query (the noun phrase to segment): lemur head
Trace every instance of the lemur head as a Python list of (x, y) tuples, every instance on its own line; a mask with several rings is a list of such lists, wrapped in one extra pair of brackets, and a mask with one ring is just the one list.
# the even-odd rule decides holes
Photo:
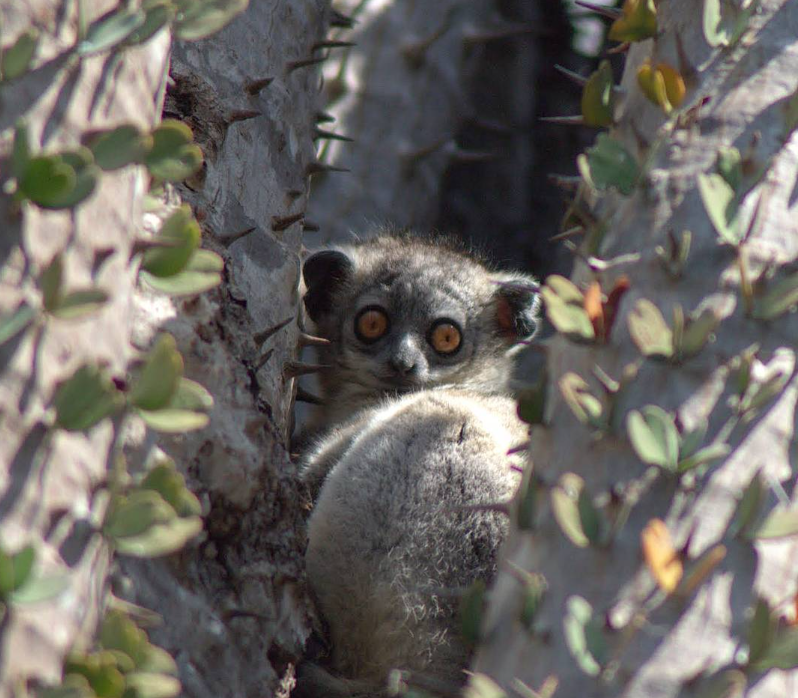
[(537, 328), (538, 297), (536, 280), (527, 275), (490, 270), (473, 257), (447, 244), (405, 234), (384, 236), (315, 253), (306, 260), (302, 271), (307, 289), (304, 299), (306, 310), (321, 335), (332, 341), (321, 357), (332, 368), (320, 377), (328, 400), (344, 399), (351, 403), (368, 402), (387, 394), (400, 393), (446, 385), (455, 385), (492, 393), (505, 391), (510, 372), (511, 356), (521, 341), (532, 338)]

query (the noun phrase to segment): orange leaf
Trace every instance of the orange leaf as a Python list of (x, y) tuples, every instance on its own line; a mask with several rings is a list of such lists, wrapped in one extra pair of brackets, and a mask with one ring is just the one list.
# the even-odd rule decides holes
[(667, 527), (661, 519), (651, 519), (641, 534), (641, 541), (644, 558), (649, 569), (661, 589), (668, 593), (674, 592), (683, 574), (683, 565), (674, 547)]

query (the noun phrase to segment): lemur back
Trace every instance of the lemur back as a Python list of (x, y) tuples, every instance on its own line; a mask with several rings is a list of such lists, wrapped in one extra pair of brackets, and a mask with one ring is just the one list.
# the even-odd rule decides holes
[(456, 686), (461, 683), (469, 654), (458, 633), (457, 595), (476, 580), (492, 578), (505, 525), (500, 515), (468, 506), (509, 500), (518, 479), (506, 452), (524, 440), (526, 432), (507, 393), (511, 361), (518, 342), (535, 334), (537, 305), (534, 280), (523, 275), (494, 272), (466, 254), (428, 240), (406, 236), (384, 236), (362, 243), (316, 253), (305, 262), (306, 307), (320, 334), (331, 341), (321, 358), (330, 368), (322, 377), (324, 405), (316, 419), (321, 434), (303, 457), (302, 474), (317, 499), (309, 524), (307, 573), (320, 610), (329, 626), (332, 649), (331, 673), (311, 666), (299, 682), (297, 696), (383, 696), (389, 671), (395, 668), (428, 675)]

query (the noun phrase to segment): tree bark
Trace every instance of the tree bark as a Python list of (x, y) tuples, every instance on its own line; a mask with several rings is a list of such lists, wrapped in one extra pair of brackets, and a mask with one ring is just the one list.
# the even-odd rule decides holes
[[(695, 3), (677, 1), (658, 3), (658, 37), (631, 45), (624, 74), (625, 101), (613, 134), (640, 161), (653, 157), (632, 196), (604, 196), (596, 211), (607, 230), (598, 254), (606, 260), (639, 253), (638, 260), (594, 274), (582, 259), (574, 278), (584, 284), (596, 277), (607, 290), (623, 272), (631, 282), (606, 346), (579, 346), (558, 335), (549, 345), (547, 426), (534, 426), (529, 456), (543, 487), (536, 530), (519, 530), (515, 522), (504, 552), (504, 569), (490, 596), (483, 641), (475, 667), (509, 690), (517, 679), (536, 689), (552, 674), (559, 682), (558, 695), (669, 697), (679, 695), (732, 695), (710, 692), (711, 683), (745, 675), (751, 697), (795, 695), (797, 671), (746, 672), (740, 648), (748, 642), (751, 609), (760, 595), (793, 623), (798, 565), (794, 537), (752, 542), (726, 532), (742, 491), (757, 471), (762, 472), (768, 489), (767, 511), (795, 476), (796, 383), (795, 362), (798, 327), (792, 312), (766, 323), (746, 313), (739, 262), (743, 258), (750, 280), (772, 267), (777, 278), (762, 283), (766, 290), (789, 273), (798, 257), (798, 219), (795, 214), (795, 184), (798, 171), (798, 141), (787, 125), (787, 100), (798, 89), (798, 5), (777, 0), (763, 2), (736, 47), (714, 49), (707, 43)], [(689, 429), (704, 417), (710, 423), (706, 443), (716, 436), (733, 413), (728, 401), (735, 392), (732, 359), (754, 343), (758, 345), (757, 381), (778, 368), (788, 382), (748, 423), (741, 422), (731, 431), (729, 455), (692, 483), (646, 467), (628, 443), (625, 417), (628, 410), (653, 403), (677, 414), (679, 422)], [(651, 299), (671, 325), (671, 308), (679, 302), (687, 312), (704, 302), (722, 318), (714, 341), (680, 366), (646, 360), (618, 404), (620, 428), (599, 438), (573, 416), (558, 386), (568, 371), (585, 378), (594, 394), (602, 394), (592, 370), (598, 366), (614, 378), (641, 355), (630, 340), (626, 322), (637, 299)], [(580, 475), (603, 516), (624, 499), (630, 506), (629, 519), (606, 547), (576, 547), (562, 534), (549, 506), (549, 491), (567, 471)], [(697, 174), (714, 170), (718, 149), (733, 144), (747, 160), (743, 188), (751, 186), (738, 215), (751, 232), (737, 254), (733, 245), (720, 245), (696, 185)], [(696, 569), (696, 559), (717, 544), (725, 545), (725, 557), (684, 600), (653, 601), (657, 586), (641, 556), (641, 531), (655, 516), (665, 520), (677, 551), (685, 546), (685, 576)], [(577, 595), (589, 601), (608, 652), (599, 677), (584, 673), (568, 646), (564, 624), (570, 597)], [(667, 62), (689, 78), (680, 120), (667, 124), (663, 112), (644, 97), (635, 79), (639, 67), (649, 57), (653, 63)], [(533, 633), (519, 628), (523, 590), (517, 569), (544, 574), (549, 586)], [(692, 231), (692, 245), (681, 279), (671, 278), (663, 269), (654, 248), (686, 230)], [(761, 166), (767, 169), (760, 183), (754, 174)]]

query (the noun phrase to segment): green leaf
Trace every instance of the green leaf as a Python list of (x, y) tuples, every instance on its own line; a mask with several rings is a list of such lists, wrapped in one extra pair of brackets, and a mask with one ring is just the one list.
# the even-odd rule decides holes
[(143, 161), (154, 178), (165, 181), (182, 181), (194, 173), (201, 167), (203, 160), (202, 152), (198, 146), (194, 144), (191, 129), (181, 121), (166, 119), (152, 133), (153, 145)]
[(742, 172), (742, 160), (741, 155), (738, 149), (734, 147), (721, 146), (718, 151), (717, 160), (717, 170), (720, 175), (735, 192), (739, 191), (742, 184), (743, 173)]
[(76, 50), (80, 57), (102, 52), (120, 45), (126, 39), (138, 28), (144, 24), (146, 17), (145, 13), (140, 9), (120, 9), (104, 16), (91, 24), (88, 29), (85, 39), (79, 43)]
[(220, 30), (239, 14), (247, 8), (248, 0), (177, 0), (178, 12), (173, 28), (175, 37), (184, 40), (195, 40), (204, 38)]
[(210, 392), (197, 382), (182, 377), (179, 382), (175, 393), (169, 403), (169, 407), (174, 408), (198, 411), (208, 411), (212, 409), (214, 405), (213, 397)]
[(760, 408), (768, 403), (782, 392), (789, 378), (789, 374), (785, 371), (778, 371), (762, 382), (753, 382), (749, 384), (747, 389), (740, 402), (740, 411), (746, 414), (753, 415)]
[(630, 312), (627, 319), (628, 327), (632, 340), (644, 356), (654, 358), (662, 358), (667, 359), (672, 357), (674, 353), (673, 342), (673, 333), (658, 308), (650, 301), (646, 299), (639, 299)]
[(115, 541), (121, 538), (136, 536), (146, 532), (155, 525), (169, 522), (177, 517), (176, 511), (159, 493), (152, 489), (134, 490), (127, 496), (119, 496), (110, 507), (103, 526), (103, 533)]
[(23, 196), (39, 206), (52, 209), (61, 207), (61, 202), (74, 190), (77, 180), (77, 175), (72, 167), (67, 164), (58, 156), (33, 156), (28, 160), (24, 172), (18, 182), (19, 192)]
[(583, 598), (579, 596), (571, 596), (567, 601), (567, 613), (564, 620), (564, 632), (567, 646), (570, 652), (583, 672), (591, 676), (598, 676), (601, 672), (601, 667), (605, 660), (606, 654), (606, 645), (601, 632), (601, 625), (593, 616), (592, 606)]
[(724, 671), (699, 678), (691, 688), (691, 695), (697, 698), (743, 698), (747, 684), (746, 674), (738, 669), (729, 669)]
[(133, 383), (129, 398), (130, 404), (145, 410), (157, 410), (167, 405), (174, 395), (183, 372), (183, 361), (173, 337), (167, 333), (162, 333), (147, 356), (145, 362)]
[(672, 472), (676, 471), (679, 448), (679, 436), (672, 416), (661, 408), (655, 405), (650, 405), (645, 407), (639, 412), (635, 410), (630, 411), (627, 417), (627, 430), (629, 438), (636, 453), (643, 462), (659, 466)]
[(732, 245), (737, 245), (741, 240), (741, 234), (736, 220), (738, 203), (735, 191), (721, 175), (716, 173), (705, 174), (700, 173), (697, 180), (700, 195), (709, 218), (720, 238), (725, 242)]
[(798, 305), (798, 272), (778, 282), (762, 297), (756, 300), (753, 314), (755, 318), (767, 321), (776, 319)]
[(121, 125), (111, 130), (91, 133), (86, 137), (86, 142), (94, 157), (96, 163), (103, 171), (114, 171), (130, 164), (135, 164), (143, 162), (145, 155), (152, 146), (152, 140), (148, 135), (144, 134), (134, 125)]
[(24, 585), (30, 576), (35, 558), (35, 549), (30, 545), (13, 554), (8, 554), (0, 549), (0, 599), (6, 599), (14, 591)]
[(560, 478), (556, 486), (552, 488), (550, 496), (552, 509), (555, 519), (566, 537), (575, 545), (582, 548), (587, 547), (591, 542), (583, 527), (580, 509), (580, 498), (585, 484), (581, 477), (573, 473), (564, 473)]
[(64, 674), (77, 674), (85, 677), (93, 690), (97, 698), (121, 698), (125, 685), (125, 679), (117, 665), (116, 659), (111, 652), (104, 651), (86, 655), (74, 655), (67, 660), (64, 667)]
[(146, 8), (146, 16), (144, 21), (141, 26), (134, 30), (124, 43), (129, 46), (142, 44), (150, 39), (175, 18), (177, 9), (169, 2), (159, 2), (161, 3), (151, 5)]
[(52, 404), (56, 411), (55, 426), (70, 431), (84, 431), (119, 410), (123, 403), (123, 398), (108, 377), (96, 367), (83, 365), (71, 377), (59, 385), (52, 400)]
[(60, 300), (55, 308), (51, 312), (52, 315), (60, 319), (73, 319), (80, 318), (97, 310), (103, 306), (108, 300), (108, 294), (97, 288), (89, 288), (73, 291), (68, 293)]
[(3, 80), (12, 80), (25, 74), (28, 70), (35, 54), (39, 38), (39, 32), (35, 28), (31, 28), (19, 35), (15, 43), (3, 51), (0, 60), (0, 74)]
[(752, 532), (751, 538), (758, 540), (774, 539), (788, 537), (798, 534), (798, 509), (777, 508), (772, 510), (762, 523)]
[(703, 442), (709, 425), (705, 419), (700, 419), (692, 430), (685, 430), (680, 433), (679, 454), (679, 460), (680, 462), (696, 453)]
[(781, 629), (773, 640), (763, 652), (754, 665), (756, 671), (764, 672), (774, 668), (788, 671), (798, 667), (798, 626), (790, 626)]
[(680, 345), (677, 349), (681, 359), (689, 358), (701, 351), (717, 328), (720, 323), (720, 318), (712, 308), (704, 308), (698, 316), (691, 316), (688, 320), (681, 339)]
[(548, 588), (548, 585), (544, 576), (538, 573), (531, 573), (519, 568), (515, 570), (515, 575), (522, 584), (522, 597), (521, 622), (523, 627), (529, 631), (534, 632), (536, 618)]
[(1, 346), (29, 327), (36, 316), (36, 312), (29, 306), (23, 302), (13, 313), (4, 317), (0, 318), (0, 346)]
[(10, 601), (16, 605), (23, 605), (39, 603), (50, 600), (58, 596), (68, 589), (70, 585), (70, 580), (67, 575), (57, 574), (52, 574), (39, 577), (35, 576), (31, 578), (21, 587), (13, 592), (10, 597)]
[(169, 460), (156, 466), (148, 472), (140, 486), (146, 490), (153, 490), (159, 493), (162, 498), (172, 506), (179, 516), (201, 515), (201, 504), (195, 495), (188, 490), (183, 475), (176, 470), (174, 462)]
[(592, 341), (595, 337), (595, 331), (584, 307), (584, 297), (574, 284), (564, 277), (557, 275), (551, 275), (546, 280), (546, 284), (540, 289), (547, 317), (557, 330), (569, 338), (578, 341)]
[(747, 535), (753, 525), (758, 519), (767, 491), (761, 472), (758, 471), (743, 491), (736, 509), (734, 517), (728, 533), (732, 536), (740, 534)]
[(749, 653), (748, 660), (748, 665), (755, 665), (764, 655), (775, 639), (778, 627), (778, 619), (772, 611), (767, 601), (762, 598), (758, 598), (755, 606), (753, 615), (748, 632)]
[(466, 644), (470, 647), (475, 647), (480, 643), (483, 614), (485, 604), (486, 586), (483, 580), (475, 580), (464, 593), (460, 601), (460, 616), (461, 634)]
[(144, 254), (141, 266), (143, 270), (156, 277), (172, 277), (184, 269), (200, 244), (201, 232), (189, 206), (185, 204), (178, 209), (164, 222), (156, 240), (161, 246), (150, 248)]
[(691, 456), (683, 459), (678, 463), (677, 470), (680, 474), (688, 471), (726, 457), (731, 450), (729, 445), (725, 443), (713, 443), (699, 450)]
[(731, 36), (731, 29), (722, 21), (721, 10), (721, 0), (704, 0), (703, 21), (703, 32), (708, 44), (712, 47), (725, 46), (729, 45)]
[(143, 558), (156, 557), (170, 554), (183, 548), (188, 541), (196, 536), (202, 529), (202, 518), (193, 517), (176, 517), (167, 523), (153, 525), (140, 535), (121, 538), (115, 540), (115, 548), (121, 554)]
[(207, 414), (186, 410), (165, 408), (153, 411), (140, 410), (140, 414), (147, 425), (154, 430), (165, 433), (181, 433), (205, 428), (210, 421)]
[(571, 371), (562, 376), (559, 383), (561, 393), (568, 406), (580, 422), (598, 429), (606, 429), (606, 421), (603, 403), (589, 391), (589, 386), (583, 378)]
[(622, 194), (629, 195), (635, 190), (640, 174), (639, 166), (633, 157), (622, 144), (605, 133), (600, 133), (594, 146), (588, 149), (585, 155), (580, 155), (578, 161), (581, 173), (600, 191), (614, 186)]
[(161, 279), (144, 271), (140, 272), (139, 277), (149, 287), (162, 293), (167, 293), (172, 296), (193, 296), (217, 287), (222, 281), (222, 275), (217, 271), (206, 271), (214, 260), (210, 256), (221, 261), (221, 257), (215, 253), (208, 250), (197, 250), (188, 262), (184, 270), (173, 276)]
[(15, 128), (12, 155), (12, 173), (17, 180), (21, 179), (26, 171), (31, 157), (28, 130), (27, 126), (23, 121), (19, 121)]
[(613, 75), (609, 61), (603, 60), (596, 71), (589, 77), (583, 89), (581, 100), (581, 111), (586, 125), (597, 127), (606, 127), (613, 124)]
[(173, 698), (181, 693), (181, 684), (179, 680), (172, 676), (155, 673), (139, 672), (132, 672), (126, 676), (128, 690), (132, 690), (136, 698)]
[(615, 20), (611, 26), (608, 36), (610, 40), (622, 42), (635, 42), (656, 36), (657, 31), (656, 8), (653, 0), (625, 0), (622, 9), (623, 13), (621, 17)]
[(53, 258), (50, 263), (41, 273), (39, 277), (38, 284), (42, 293), (42, 302), (45, 310), (50, 311), (58, 307), (61, 297), (61, 292), (63, 277), (63, 265), (62, 254), (58, 253)]

